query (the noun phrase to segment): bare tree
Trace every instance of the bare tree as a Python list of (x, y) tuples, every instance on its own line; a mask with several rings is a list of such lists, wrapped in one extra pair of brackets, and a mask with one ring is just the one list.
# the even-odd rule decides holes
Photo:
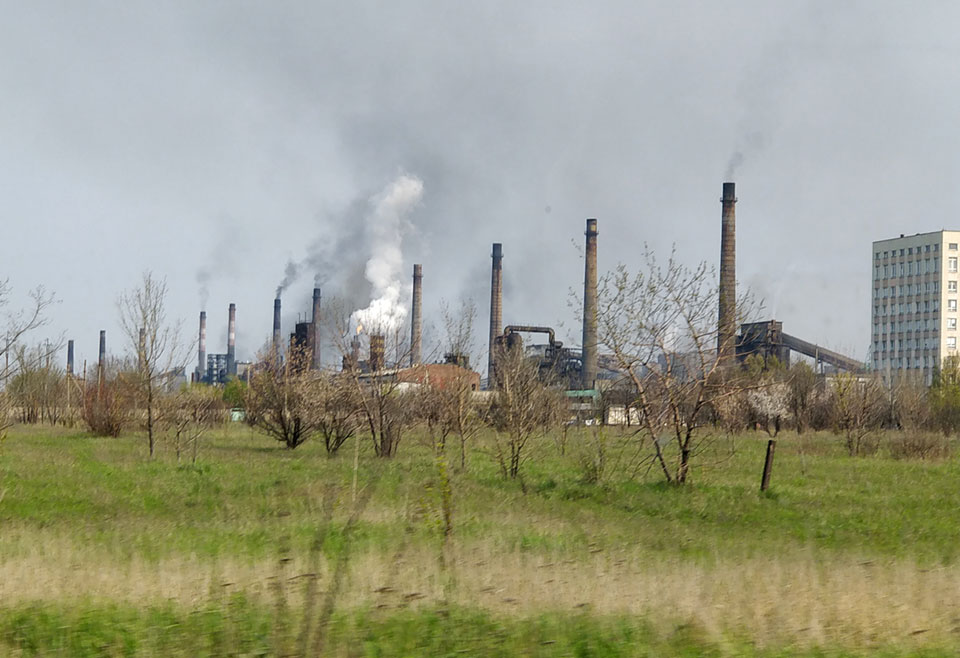
[(16, 370), (7, 383), (7, 390), (18, 413), (19, 421), (25, 423), (34, 423), (47, 422), (54, 425), (64, 416), (68, 383), (64, 374), (53, 362), (53, 356), (57, 350), (48, 342), (30, 348), (23, 344), (12, 347)]
[(528, 443), (532, 437), (545, 433), (555, 426), (562, 420), (565, 403), (562, 392), (541, 380), (541, 371), (536, 360), (526, 358), (521, 348), (502, 346), (495, 351), (495, 368), (497, 390), (489, 412), (496, 432), (495, 437), (496, 457), (503, 476), (513, 479), (519, 476), (523, 464), (529, 457)]
[(180, 463), (183, 449), (189, 448), (191, 453), (191, 463), (195, 464), (199, 455), (200, 440), (207, 430), (225, 422), (226, 406), (219, 388), (203, 385), (196, 385), (182, 388), (177, 394), (164, 397), (163, 404), (166, 408), (163, 416), (165, 423), (172, 435), (177, 462)]
[(325, 372), (318, 375), (315, 393), (319, 398), (319, 415), (317, 423), (319, 433), (323, 436), (325, 449), (329, 455), (334, 455), (347, 440), (354, 436), (362, 423), (360, 415), (360, 401), (351, 376), (340, 373)]
[(45, 313), (52, 304), (56, 303), (55, 296), (40, 285), (28, 293), (30, 303), (26, 306), (16, 310), (8, 309), (12, 290), (8, 280), (2, 280), (0, 284), (0, 309), (5, 311), (6, 320), (0, 347), (0, 379), (5, 385), (10, 375), (15, 372), (17, 365), (15, 358), (11, 363), (14, 350), (28, 333), (47, 324)]
[(834, 432), (842, 436), (850, 456), (857, 456), (863, 453), (867, 446), (866, 439), (881, 427), (884, 417), (887, 403), (883, 387), (876, 379), (861, 377), (847, 373), (841, 373), (833, 378), (831, 389), (834, 403)]
[[(375, 453), (378, 457), (389, 458), (395, 455), (404, 433), (414, 419), (413, 399), (405, 393), (403, 383), (397, 375), (400, 364), (406, 363), (409, 358), (409, 343), (404, 339), (411, 333), (401, 326), (391, 326), (387, 321), (371, 327), (355, 326), (350, 314), (338, 299), (328, 304), (325, 316), (330, 339), (343, 358), (344, 368), (342, 373), (352, 384), (359, 405), (360, 415), (370, 434)], [(358, 354), (364, 338), (368, 340), (374, 335), (383, 340), (383, 362), (362, 364)]]
[(150, 458), (155, 454), (155, 433), (159, 410), (158, 397), (177, 375), (184, 373), (192, 345), (183, 339), (182, 320), (168, 322), (166, 314), (167, 285), (165, 279), (157, 278), (151, 271), (144, 271), (139, 287), (123, 292), (118, 299), (121, 327), (130, 343), (131, 350), (136, 356), (136, 370), (131, 382), (146, 415), (144, 424), (147, 432)]
[(249, 384), (244, 393), (245, 420), (249, 425), (282, 443), (289, 449), (294, 449), (306, 442), (319, 429), (323, 403), (321, 383), (309, 369), (312, 354), (303, 347), (291, 348), (284, 359), (270, 346), (262, 350), (259, 361), (250, 378)]
[(802, 433), (811, 424), (813, 408), (816, 400), (818, 380), (816, 374), (808, 364), (801, 362), (792, 366), (788, 372), (788, 384), (789, 388), (788, 403), (798, 433)]
[[(737, 365), (733, 354), (718, 354), (716, 308), (718, 296), (714, 273), (703, 263), (692, 270), (678, 263), (673, 253), (665, 266), (660, 266), (651, 252), (647, 250), (644, 270), (633, 274), (622, 264), (599, 280), (598, 326), (600, 341), (612, 351), (618, 367), (629, 378), (635, 394), (641, 422), (640, 432), (652, 446), (654, 459), (668, 482), (680, 484), (686, 482), (692, 460), (704, 448), (712, 426), (712, 409), (722, 400), (749, 388), (749, 382)], [(676, 461), (671, 467), (664, 450), (666, 437), (676, 448)], [(743, 296), (736, 305), (741, 311), (752, 308), (748, 296)]]

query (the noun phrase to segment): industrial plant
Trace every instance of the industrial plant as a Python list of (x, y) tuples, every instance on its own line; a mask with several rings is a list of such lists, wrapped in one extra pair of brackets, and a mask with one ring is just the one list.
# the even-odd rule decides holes
[[(585, 224), (581, 346), (567, 346), (557, 339), (555, 328), (515, 316), (504, 326), (503, 286), (505, 273), (503, 243), (492, 243), (486, 378), (472, 371), (468, 354), (445, 354), (437, 363), (423, 364), (423, 264), (413, 264), (409, 344), (395, 355), (387, 355), (386, 338), (380, 329), (365, 330), (362, 326), (338, 348), (340, 370), (422, 384), (449, 379), (453, 368), (475, 375), (474, 390), (498, 387), (497, 356), (505, 349), (518, 349), (535, 362), (544, 381), (568, 391), (568, 396), (581, 402), (594, 400), (624, 377), (612, 355), (601, 352), (602, 344), (598, 334), (598, 219), (588, 218)], [(938, 255), (943, 251), (956, 251), (960, 233), (941, 232), (874, 242), (873, 369), (888, 372), (895, 369), (918, 368), (928, 377), (941, 355), (956, 349), (956, 337), (939, 332), (931, 319), (940, 307), (956, 310), (956, 298), (945, 296), (956, 293), (957, 280), (939, 282)], [(789, 366), (793, 352), (811, 358), (821, 373), (831, 369), (863, 374), (864, 363), (784, 332), (782, 323), (773, 319), (738, 323), (736, 268), (736, 193), (733, 181), (722, 185), (716, 337), (717, 358), (743, 360), (754, 354)], [(304, 367), (317, 371), (323, 369), (323, 298), (320, 287), (314, 287), (307, 319), (297, 321), (286, 342), (282, 337), (280, 288), (272, 306), (270, 355), (280, 362), (293, 350), (310, 355)], [(225, 352), (207, 352), (207, 311), (200, 311), (196, 366), (190, 376), (192, 382), (221, 386), (233, 378), (248, 379), (256, 364), (237, 360), (237, 307), (229, 303)], [(106, 358), (106, 332), (101, 330), (97, 372), (102, 374)], [(67, 373), (74, 373), (74, 341), (67, 345)], [(661, 360), (682, 359), (682, 355), (662, 354)], [(948, 262), (956, 273), (956, 254)]]

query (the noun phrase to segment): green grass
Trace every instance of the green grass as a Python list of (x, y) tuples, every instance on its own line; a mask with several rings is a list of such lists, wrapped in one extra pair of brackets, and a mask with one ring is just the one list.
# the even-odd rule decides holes
[[(960, 601), (960, 564), (960, 461), (923, 462), (846, 456), (840, 440), (828, 435), (783, 435), (778, 442), (772, 489), (758, 492), (766, 435), (718, 439), (699, 457), (688, 487), (665, 486), (656, 469), (611, 468), (599, 484), (586, 483), (577, 457), (584, 452), (583, 437), (572, 431), (563, 455), (552, 439), (536, 442), (521, 483), (501, 479), (487, 436), (470, 448), (468, 471), (452, 474), (454, 536), (445, 549), (440, 536), (440, 492), (434, 458), (424, 439), (409, 435), (395, 460), (378, 460), (363, 440), (357, 477), (366, 506), (353, 523), (353, 444), (331, 459), (316, 442), (291, 451), (240, 426), (207, 435), (198, 465), (178, 464), (166, 445), (151, 462), (143, 437), (95, 438), (74, 430), (18, 426), (0, 449), (0, 579), (22, 578), (16, 591), (0, 589), (0, 647), (30, 655), (275, 655), (282, 628), (302, 628), (332, 584), (338, 560), (345, 564), (342, 589), (332, 596), (328, 629), (333, 655), (560, 655), (895, 655), (960, 649), (960, 624), (946, 608)], [(626, 465), (635, 439), (610, 435), (608, 462)], [(304, 583), (315, 576), (319, 594), (311, 594)], [(36, 587), (22, 572), (37, 569)]]

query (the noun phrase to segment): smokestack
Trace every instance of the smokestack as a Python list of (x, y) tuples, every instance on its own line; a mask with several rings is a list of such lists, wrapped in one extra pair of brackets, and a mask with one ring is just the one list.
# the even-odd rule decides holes
[(100, 329), (99, 340), (98, 372), (98, 386), (102, 386), (105, 372), (106, 348), (106, 331)]
[(492, 258), (490, 317), (489, 345), (488, 356), (488, 387), (493, 387), (494, 377), (494, 354), (496, 338), (500, 335), (502, 324), (502, 243), (493, 243)]
[(321, 288), (315, 287), (313, 291), (313, 301), (311, 323), (312, 345), (312, 368), (318, 371), (321, 367), (321, 332), (320, 328), (321, 314)]
[(275, 354), (279, 358), (281, 351), (281, 298), (277, 297), (274, 301), (273, 326), (273, 343)]
[(737, 200), (735, 194), (735, 182), (724, 182), (722, 190), (722, 221), (719, 284), (718, 345), (718, 358), (735, 356), (736, 316), (736, 269), (735, 204)]
[[(228, 310), (228, 326), (227, 361), (227, 375), (236, 375), (236, 307), (235, 303), (230, 303)], [(205, 369), (207, 365), (203, 364), (201, 368)]]
[(369, 358), (368, 364), (371, 372), (378, 372), (384, 368), (385, 354), (385, 337), (381, 334), (370, 335)]
[(414, 264), (413, 269), (412, 318), (411, 352), (410, 363), (411, 366), (418, 365), (422, 359), (422, 264)]
[(72, 375), (74, 371), (74, 342), (71, 338), (67, 345), (67, 354), (66, 375)]
[(198, 374), (198, 380), (202, 380), (205, 369), (206, 353), (206, 312), (201, 310), (199, 318), (198, 360), (197, 372)]
[(597, 322), (597, 219), (586, 219), (586, 226), (584, 296), (582, 342), (582, 359), (581, 388), (586, 389), (594, 389), (598, 366), (597, 349), (598, 345)]

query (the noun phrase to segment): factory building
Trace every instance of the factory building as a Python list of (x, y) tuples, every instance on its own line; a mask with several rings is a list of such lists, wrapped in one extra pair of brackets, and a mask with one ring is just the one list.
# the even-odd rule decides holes
[(871, 365), (889, 382), (910, 373), (929, 384), (944, 358), (957, 354), (958, 327), (958, 259), (960, 255), (960, 231), (942, 230), (873, 242), (872, 248)]

